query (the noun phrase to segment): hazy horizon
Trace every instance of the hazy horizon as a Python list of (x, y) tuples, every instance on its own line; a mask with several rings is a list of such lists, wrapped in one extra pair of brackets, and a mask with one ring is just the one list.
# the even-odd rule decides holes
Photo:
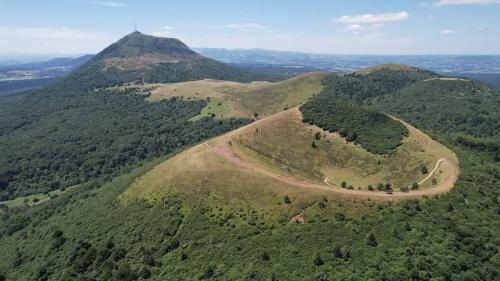
[(95, 53), (137, 28), (143, 33), (157, 36), (178, 38), (193, 48), (266, 49), (322, 54), (371, 55), (500, 55), (500, 23), (498, 19), (500, 12), (500, 0), (434, 0), (402, 1), (390, 0), (381, 2), (320, 0), (306, 3), (297, 1), (285, 2), (252, 1), (248, 4), (225, 0), (209, 2), (188, 0), (181, 3), (165, 3), (161, 1), (143, 1), (139, 3), (127, 0), (91, 1), (78, 0), (70, 1), (55, 0), (47, 2), (6, 0), (1, 2), (2, 17), (0, 21), (0, 56), (57, 54), (68, 55)]

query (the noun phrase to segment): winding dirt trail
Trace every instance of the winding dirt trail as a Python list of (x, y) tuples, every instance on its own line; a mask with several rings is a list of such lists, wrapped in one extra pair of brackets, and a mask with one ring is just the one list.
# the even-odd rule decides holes
[(431, 172), (422, 180), (418, 182), (419, 185), (423, 184), (426, 181), (433, 176), (434, 172), (438, 169), (439, 165), (447, 159), (441, 158), (439, 158), (435, 166)]
[[(445, 178), (435, 187), (423, 190), (419, 190), (408, 192), (395, 191), (391, 194), (375, 191), (350, 190), (341, 188), (333, 185), (328, 182), (328, 178), (323, 179), (324, 184), (319, 184), (303, 179), (299, 179), (272, 171), (262, 166), (239, 157), (234, 154), (229, 146), (230, 137), (235, 132), (232, 132), (209, 142), (203, 142), (203, 146), (236, 165), (250, 171), (264, 175), (288, 184), (305, 188), (309, 188), (351, 197), (378, 198), (378, 199), (389, 200), (420, 197), (425, 196), (430, 196), (445, 193), (452, 189), (458, 176), (458, 168), (448, 159), (440, 158), (433, 169), (419, 184), (423, 183), (433, 176), (437, 169), (442, 165), (447, 165), (449, 170)], [(248, 126), (255, 125), (258, 121)], [(208, 144), (213, 141), (215, 144)]]

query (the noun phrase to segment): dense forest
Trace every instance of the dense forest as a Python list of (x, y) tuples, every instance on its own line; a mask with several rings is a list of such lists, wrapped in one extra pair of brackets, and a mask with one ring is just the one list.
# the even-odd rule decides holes
[(134, 93), (126, 94), (111, 91), (58, 93), (40, 91), (19, 101), (0, 105), (0, 182), (2, 183), (0, 191), (1, 201), (33, 193), (47, 192), (54, 189), (67, 187), (100, 177), (109, 178), (138, 165), (143, 161), (168, 154), (183, 146), (217, 135), (247, 123), (245, 120), (216, 121), (208, 118), (193, 123), (187, 120), (198, 114), (205, 105), (206, 101), (194, 101), (190, 102), (174, 99), (153, 103), (146, 102), (143, 96)]
[(369, 107), (374, 109), (403, 115), (408, 122), (421, 124), (429, 129), (444, 132), (460, 132), (467, 135), (478, 137), (493, 137), (498, 138), (500, 134), (500, 110), (500, 96), (497, 92), (476, 82), (457, 80), (434, 80), (415, 83), (399, 92), (366, 100), (365, 104)]
[(367, 73), (368, 74), (353, 73), (342, 75), (333, 75), (323, 80), (325, 86), (324, 93), (345, 98), (356, 103), (361, 104), (364, 99), (374, 97), (396, 92), (408, 85), (415, 82), (432, 78), (438, 76), (434, 73), (418, 69), (402, 70), (396, 70), (388, 68), (382, 68), (379, 70)]
[[(236, 219), (240, 214), (205, 204), (194, 206), (173, 194), (165, 198), (162, 204), (152, 205), (140, 202), (124, 206), (116, 204), (116, 197), (139, 175), (148, 170), (147, 166), (102, 185), (98, 182), (86, 184), (45, 204), (22, 210), (12, 209), (4, 211), (0, 221), (0, 274), (10, 280), (234, 280), (497, 280), (500, 275), (500, 242), (497, 235), (500, 230), (500, 187), (498, 163), (488, 151), (488, 146), (472, 146), (450, 134), (467, 136), (467, 130), (458, 129), (453, 133), (443, 131), (436, 124), (439, 120), (423, 121), (415, 120), (414, 125), (427, 132), (454, 150), (459, 157), (461, 170), (458, 182), (451, 193), (431, 198), (393, 203), (365, 202), (366, 207), (373, 206), (369, 214), (358, 216), (339, 213), (333, 218), (311, 218), (303, 225), (279, 224), (265, 220), (262, 214), (248, 206), (241, 221)], [(484, 138), (485, 143), (495, 142), (498, 138)], [(395, 115), (404, 118), (408, 114), (404, 111)], [(437, 114), (430, 108), (424, 114)], [(328, 206), (341, 202), (324, 202)]]
[[(179, 40), (149, 36), (134, 32), (105, 49), (75, 71), (53, 83), (19, 98), (5, 99), (0, 106), (0, 202), (18, 197), (68, 187), (98, 178), (108, 179), (136, 167), (145, 161), (169, 154), (182, 147), (222, 133), (248, 123), (250, 120), (234, 119), (219, 121), (207, 118), (194, 122), (187, 121), (192, 117), (198, 115), (207, 101), (187, 101), (174, 99), (153, 103), (145, 101), (146, 96), (130, 91), (122, 93), (110, 89), (110, 87), (133, 81), (140, 82), (177, 82), (210, 78), (240, 81), (249, 81), (270, 76), (249, 73), (213, 60), (205, 58), (191, 50)], [(137, 67), (125, 68), (107, 65), (106, 60), (140, 60), (143, 55), (156, 60), (179, 60), (175, 63), (154, 63), (144, 68)]]
[(360, 106), (364, 103), (370, 103), (370, 98), (396, 93), (401, 89), (413, 83), (438, 76), (430, 72), (414, 68), (403, 68), (398, 65), (398, 70), (385, 67), (365, 73), (354, 73), (343, 75), (330, 75), (323, 79), (324, 89), (319, 95), (313, 97), (300, 108), (304, 122), (315, 125), (331, 132), (337, 132), (349, 142), (359, 143), (364, 149), (377, 154), (385, 154), (390, 152), (401, 144), (402, 138), (408, 134), (407, 128), (399, 122), (379, 112), (364, 109)]
[(314, 97), (309, 101), (300, 107), (303, 117), (303, 121), (310, 124), (315, 125), (331, 132), (337, 132), (349, 142), (353, 142), (360, 145), (367, 150), (376, 154), (387, 154), (400, 145), (403, 137), (408, 135), (408, 130), (402, 123), (391, 118), (381, 113), (374, 111), (365, 109), (340, 97), (324, 92)]

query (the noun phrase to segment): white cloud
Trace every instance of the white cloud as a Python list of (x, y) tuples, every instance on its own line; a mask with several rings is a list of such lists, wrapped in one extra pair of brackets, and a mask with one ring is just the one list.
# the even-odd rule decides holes
[(403, 21), (409, 18), (409, 13), (405, 11), (401, 11), (403, 12), (389, 13), (373, 14), (351, 15), (352, 16), (347, 15), (343, 15), (335, 19), (338, 22), (348, 24), (376, 23), (390, 22), (394, 22)]
[(268, 28), (264, 26), (256, 23), (232, 23), (230, 24), (223, 25), (224, 28), (232, 29), (247, 30), (265, 30)]
[(103, 36), (100, 34), (92, 32), (88, 32), (77, 30), (65, 28), (32, 27), (0, 27), (0, 38), (12, 38), (35, 39), (44, 39), (67, 40), (96, 40), (103, 39)]
[(355, 32), (360, 31), (363, 29), (363, 26), (358, 24), (352, 24), (345, 26), (344, 30), (347, 31), (351, 31)]
[(172, 35), (171, 31), (173, 28), (171, 26), (167, 25), (165, 25), (161, 31), (152, 32), (153, 37), (154, 36), (161, 37), (171, 37)]
[(452, 30), (448, 29), (443, 29), (445, 30), (441, 30), (440, 33), (440, 34), (445, 35), (450, 35), (456, 33)]
[(344, 27), (344, 31), (350, 32), (356, 35), (363, 33), (367, 34), (370, 33), (374, 36), (376, 32), (377, 34), (383, 26), (384, 25), (380, 23), (376, 23), (366, 26), (368, 25), (353, 24), (347, 25)]
[(116, 37), (109, 37), (99, 33), (65, 28), (37, 27), (0, 27), (0, 41), (3, 42), (0, 46), (0, 53), (26, 53), (30, 54), (51, 53), (76, 53), (95, 52), (103, 48), (101, 47), (114, 41)]
[(439, 6), (458, 5), (481, 5), (496, 4), (500, 4), (500, 0), (440, 0), (434, 4), (436, 5), (434, 6)]
[(110, 7), (125, 7), (128, 5), (126, 4), (121, 2), (103, 1), (99, 1), (95, 0), (97, 1), (82, 1), (85, 3), (101, 6)]

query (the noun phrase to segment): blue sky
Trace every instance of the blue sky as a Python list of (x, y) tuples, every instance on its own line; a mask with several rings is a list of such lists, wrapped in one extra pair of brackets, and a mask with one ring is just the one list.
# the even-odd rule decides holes
[(351, 0), (347, 1), (327, 0), (269, 0), (265, 1), (191, 0), (176, 1), (88, 0), (43, 1), (35, 0), (0, 0), (0, 55), (19, 54), (72, 54), (95, 53), (133, 30), (136, 23), (142, 33), (179, 38), (192, 47), (260, 48), (336, 54), (500, 54), (500, 0)]

